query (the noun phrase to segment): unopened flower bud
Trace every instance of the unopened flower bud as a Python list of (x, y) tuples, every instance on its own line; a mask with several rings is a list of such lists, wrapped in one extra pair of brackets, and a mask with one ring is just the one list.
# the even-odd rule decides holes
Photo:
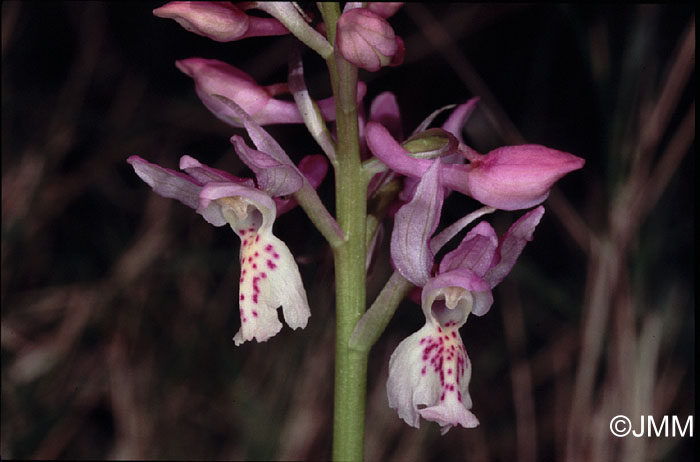
[(228, 123), (232, 123), (232, 116), (229, 112), (228, 108), (212, 95), (222, 95), (235, 102), (253, 117), (262, 112), (272, 98), (265, 88), (257, 84), (250, 75), (232, 66), (217, 60), (198, 58), (190, 58), (176, 61), (177, 68), (184, 73), (194, 79), (196, 92), (206, 107), (219, 118)]
[[(232, 126), (239, 127), (243, 126), (236, 113), (223, 101), (230, 100), (237, 104), (260, 125), (300, 123), (304, 121), (295, 102), (276, 98), (275, 95), (288, 92), (290, 88), (285, 84), (277, 84), (264, 87), (258, 84), (249, 74), (224, 62), (212, 59), (195, 58), (176, 61), (177, 68), (194, 80), (196, 93), (205, 105), (216, 117)], [(333, 96), (317, 101), (321, 116), (327, 121), (335, 120), (335, 109)], [(363, 81), (357, 84), (357, 101), (361, 101), (366, 92), (366, 86)]]
[(467, 182), (470, 195), (484, 204), (501, 209), (510, 210), (529, 208), (544, 201), (555, 182), (568, 173), (583, 167), (585, 160), (571, 154), (542, 146), (529, 144), (525, 145), (501, 147), (475, 159), (471, 159), (470, 170), (467, 175)]
[(355, 8), (344, 12), (339, 19), (337, 25), (336, 45), (343, 57), (354, 65), (370, 71), (378, 71), (382, 66), (396, 65), (401, 62), (394, 57), (402, 58), (404, 52), (403, 41), (396, 37), (392, 28), (386, 20), (379, 15), (365, 8)]
[(174, 1), (152, 11), (154, 15), (163, 18), (173, 19), (185, 29), (192, 32), (220, 42), (228, 42), (256, 36), (284, 35), (290, 32), (275, 18), (262, 18), (250, 16), (236, 6), (229, 2), (204, 2)]

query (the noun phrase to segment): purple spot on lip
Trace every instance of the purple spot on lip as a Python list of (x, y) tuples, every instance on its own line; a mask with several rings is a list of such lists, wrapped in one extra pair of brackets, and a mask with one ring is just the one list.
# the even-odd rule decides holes
[(267, 265), (269, 269), (275, 269), (276, 267), (276, 266), (271, 260), (267, 260)]

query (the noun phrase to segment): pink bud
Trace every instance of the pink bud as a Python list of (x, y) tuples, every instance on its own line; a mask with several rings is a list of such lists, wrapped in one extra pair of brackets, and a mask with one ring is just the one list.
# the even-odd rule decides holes
[(177, 61), (176, 65), (180, 71), (193, 78), (195, 82), (195, 90), (206, 107), (218, 117), (226, 122), (231, 123), (228, 108), (212, 95), (222, 95), (235, 102), (253, 117), (264, 109), (272, 98), (264, 88), (256, 83), (250, 75), (232, 66), (217, 60), (198, 58), (191, 58)]
[(403, 50), (403, 42), (395, 36), (394, 31), (386, 20), (379, 15), (365, 8), (354, 8), (343, 13), (339, 19), (337, 25), (336, 45), (343, 57), (354, 65), (370, 71), (376, 71), (386, 65), (396, 65), (394, 58), (397, 53), (402, 60)]
[[(261, 86), (247, 73), (226, 63), (214, 59), (190, 58), (175, 62), (180, 71), (194, 79), (197, 94), (204, 104), (216, 117), (233, 126), (242, 127), (243, 125), (237, 116), (217, 95), (222, 96), (238, 105), (260, 125), (295, 123), (303, 123), (303, 119), (295, 102), (276, 98), (274, 96), (288, 91), (288, 85), (272, 85), (265, 87)], [(333, 96), (317, 102), (323, 118), (328, 121), (335, 120), (335, 110)], [(358, 82), (357, 96), (359, 103), (366, 93), (366, 85), (362, 82)]]
[(187, 30), (220, 42), (227, 42), (255, 36), (283, 35), (290, 33), (279, 21), (273, 18), (264, 18), (249, 16), (238, 7), (229, 2), (202, 2), (174, 1), (152, 11), (157, 17), (173, 19)]
[(542, 202), (548, 195), (550, 189), (556, 181), (568, 173), (583, 167), (585, 160), (568, 153), (538, 145), (503, 146), (483, 156), (477, 155), (471, 158), (470, 169), (466, 176), (469, 193), (474, 198), (484, 204), (504, 210), (511, 210), (529, 208)]

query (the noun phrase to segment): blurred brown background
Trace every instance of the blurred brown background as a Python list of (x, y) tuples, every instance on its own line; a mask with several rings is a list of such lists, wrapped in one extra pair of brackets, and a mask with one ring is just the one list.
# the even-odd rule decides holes
[[(239, 324), (236, 306), (238, 240), (227, 228), (214, 228), (181, 204), (154, 195), (124, 161), (132, 153), (174, 169), (183, 153), (239, 175), (247, 175), (227, 139), (236, 131), (217, 120), (198, 102), (190, 79), (175, 69), (174, 60), (195, 56), (221, 59), (245, 70), (265, 85), (285, 80), (291, 36), (220, 44), (187, 32), (173, 22), (151, 16), (158, 2), (2, 2), (2, 430), (0, 454), (3, 458), (86, 459), (326, 460), (331, 454), (333, 322), (332, 261), (321, 237), (297, 209), (278, 219), (276, 229), (298, 258), (314, 315), (305, 331), (284, 330), (268, 342), (234, 347), (231, 339)], [(387, 405), (385, 387), (389, 356), (398, 343), (424, 323), (418, 306), (405, 301), (372, 353), (369, 378), (366, 458), (379, 461), (691, 460), (696, 442), (688, 437), (615, 438), (607, 427), (613, 415), (628, 415), (637, 428), (640, 415), (692, 416), (695, 402), (694, 195), (694, 7), (689, 5), (547, 5), (409, 4), (389, 21), (406, 42), (406, 65), (367, 75), (368, 99), (387, 89), (397, 93), (407, 134), (434, 109), (481, 95), (480, 107), (466, 127), (466, 139), (482, 153), (502, 144), (540, 143), (585, 157), (585, 168), (566, 177), (545, 204), (548, 212), (512, 274), (495, 294), (495, 305), (484, 318), (471, 318), (461, 331), (474, 368), (470, 391), (481, 426), (472, 430), (457, 428), (440, 438), (437, 425), (424, 422), (420, 430), (407, 427)], [(320, 151), (299, 126), (269, 128), (294, 159)], [(306, 52), (306, 79), (316, 98), (329, 96), (323, 62)], [(379, 290), (390, 272), (386, 241), (369, 279), (370, 297)], [(452, 194), (442, 217), (446, 225), (476, 206), (471, 200)], [(499, 211), (492, 220), (501, 231), (520, 215)], [(333, 206), (331, 178), (320, 189), (326, 203)]]

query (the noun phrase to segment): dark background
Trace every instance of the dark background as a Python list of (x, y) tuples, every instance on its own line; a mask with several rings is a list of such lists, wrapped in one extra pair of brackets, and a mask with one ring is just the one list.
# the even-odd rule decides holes
[[(124, 161), (132, 153), (174, 169), (184, 153), (241, 176), (247, 175), (227, 139), (237, 131), (214, 118), (197, 100), (191, 80), (174, 68), (174, 60), (196, 56), (224, 60), (250, 73), (263, 85), (284, 81), (292, 37), (249, 39), (224, 45), (196, 35), (150, 13), (160, 2), (2, 2), (2, 424), (1, 457), (10, 458), (323, 460), (331, 457), (333, 328), (332, 258), (324, 242), (298, 209), (281, 217), (274, 227), (298, 258), (313, 314), (305, 331), (286, 329), (266, 343), (234, 347), (231, 338), (240, 325), (236, 308), (238, 239), (226, 228), (213, 228), (180, 203), (157, 197)], [(586, 158), (586, 167), (565, 177), (545, 204), (548, 211), (510, 277), (496, 290), (494, 307), (484, 318), (471, 318), (461, 332), (474, 367), (470, 390), (481, 425), (476, 429), (455, 428), (441, 438), (437, 425), (423, 421), (420, 431), (406, 426), (387, 405), (385, 386), (389, 356), (398, 343), (424, 323), (420, 308), (406, 300), (373, 351), (369, 369), (366, 453), (367, 460), (562, 460), (574, 454), (585, 460), (689, 460), (695, 450), (693, 438), (614, 438), (607, 429), (611, 418), (622, 413), (638, 424), (640, 415), (677, 416), (683, 421), (694, 412), (695, 389), (694, 270), (694, 7), (687, 5), (546, 5), (410, 4), (389, 20), (406, 42), (405, 65), (361, 75), (368, 84), (366, 103), (382, 91), (396, 92), (407, 134), (434, 109), (480, 95), (480, 106), (465, 128), (466, 140), (482, 153), (503, 144), (540, 143)], [(298, 125), (269, 127), (293, 159), (320, 151)], [(308, 51), (304, 56), (307, 82), (315, 98), (330, 96), (323, 62)], [(370, 298), (379, 290), (390, 272), (386, 239), (369, 277)], [(442, 222), (447, 225), (477, 205), (455, 193), (447, 200)], [(520, 215), (516, 212), (497, 212), (490, 221), (502, 232)], [(330, 208), (334, 201), (330, 176), (319, 190)]]

